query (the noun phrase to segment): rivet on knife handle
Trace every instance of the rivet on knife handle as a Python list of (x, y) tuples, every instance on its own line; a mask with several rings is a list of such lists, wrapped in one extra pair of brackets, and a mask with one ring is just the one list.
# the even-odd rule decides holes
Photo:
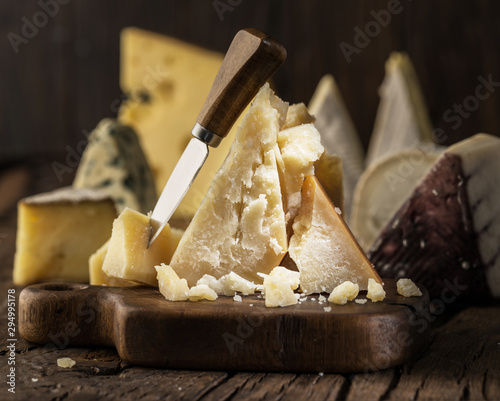
[(286, 49), (274, 39), (256, 29), (246, 29), (238, 32), (234, 38), (228, 50), (201, 111), (197, 118), (197, 123), (192, 131), (194, 135), (209, 145), (216, 147), (227, 134), (238, 117), (257, 93), (261, 86), (269, 79), (285, 60), (286, 56)]
[(208, 155), (208, 146), (217, 147), (223, 138), (227, 135), (235, 121), (257, 93), (260, 88), (268, 80), (284, 61), (286, 54), (284, 47), (271, 37), (255, 29), (246, 29), (238, 32), (232, 41), (217, 75), (192, 131), (193, 136), (173, 171), (152, 213), (150, 220), (151, 234), (148, 246), (152, 244), (169, 220), (171, 216), (182, 200), (205, 161)]

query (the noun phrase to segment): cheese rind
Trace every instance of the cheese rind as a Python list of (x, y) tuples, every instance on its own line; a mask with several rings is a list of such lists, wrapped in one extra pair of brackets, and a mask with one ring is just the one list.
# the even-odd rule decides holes
[(459, 295), (479, 298), (500, 297), (500, 259), (498, 251), (500, 247), (500, 204), (499, 200), (500, 176), (500, 139), (491, 135), (479, 134), (451, 146), (442, 155), (382, 231), (370, 250), (369, 255), (379, 272), (385, 276), (394, 278), (407, 277), (424, 286), (432, 297), (438, 297), (453, 285), (460, 288)]
[(158, 285), (155, 266), (169, 263), (174, 249), (170, 228), (168, 224), (164, 227), (155, 241), (148, 247), (150, 232), (149, 218), (139, 212), (126, 208), (113, 223), (113, 228), (108, 250), (105, 257), (102, 269), (107, 276), (135, 281), (154, 286)]
[(189, 284), (193, 285), (206, 273), (218, 278), (233, 271), (249, 281), (260, 282), (257, 272), (267, 273), (280, 263), (287, 250), (287, 240), (283, 207), (275, 150), (282, 115), (278, 110), (287, 105), (274, 96), (267, 83), (259, 92), (244, 118), (230, 152), (220, 170), (216, 175), (205, 198), (182, 238), (170, 264), (180, 276), (186, 278)]
[(365, 170), (361, 176), (355, 189), (349, 224), (356, 238), (363, 249), (368, 250), (387, 223), (410, 195), (415, 187), (425, 176), (440, 155), (434, 152), (428, 153), (421, 149), (410, 149), (379, 159)]
[(96, 188), (109, 195), (115, 202), (119, 213), (126, 207), (146, 213), (152, 210), (156, 202), (157, 198), (153, 177), (136, 133), (129, 127), (119, 123), (112, 119), (103, 119), (88, 138), (89, 142), (82, 156), (73, 184), (74, 188)]
[(321, 187), (316, 177), (310, 176), (305, 179), (302, 191), (302, 204), (298, 215), (293, 225), (294, 234), (291, 239), (289, 249), (290, 256), (295, 262), (300, 272), (300, 286), (303, 292), (310, 293), (331, 292), (335, 287), (348, 280), (359, 285), (360, 289), (366, 289), (368, 279), (373, 278), (380, 282), (378, 275), (362, 250), (357, 243), (349, 229)]
[(105, 194), (100, 191), (91, 189), (78, 189), (67, 187), (50, 192), (29, 197), (20, 201), (18, 205), (18, 224), (14, 262), (13, 280), (16, 285), (27, 285), (42, 281), (53, 280), (89, 282), (89, 257), (109, 238), (113, 221), (116, 216), (116, 210), (113, 201)]

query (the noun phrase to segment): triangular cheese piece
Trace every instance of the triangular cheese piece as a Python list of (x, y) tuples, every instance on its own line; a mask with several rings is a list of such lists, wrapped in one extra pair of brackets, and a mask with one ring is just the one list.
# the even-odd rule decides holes
[(258, 272), (268, 273), (280, 263), (287, 250), (287, 239), (282, 197), (276, 158), (276, 148), (278, 133), (286, 118), (287, 105), (275, 96), (267, 83), (258, 93), (238, 130), (235, 140), (223, 165), (212, 181), (209, 191), (183, 236), (172, 258), (170, 265), (180, 277), (187, 279), (189, 285), (193, 286), (205, 273), (219, 278), (232, 271), (250, 281), (261, 282)]
[(322, 188), (316, 177), (310, 176), (305, 179), (302, 191), (302, 204), (298, 215), (293, 225), (294, 233), (290, 241), (289, 250), (290, 256), (295, 262), (300, 272), (300, 287), (306, 293), (331, 292), (337, 286), (346, 281), (350, 281), (359, 285), (360, 289), (365, 290), (368, 284), (368, 279), (372, 278), (381, 284), (381, 279), (354, 238), (348, 227)]
[(315, 125), (320, 133), (322, 143), (325, 148), (327, 154), (339, 156), (342, 158), (343, 184), (343, 189), (345, 200), (345, 215), (350, 216), (352, 196), (355, 186), (364, 168), (364, 151), (358, 134), (346, 107), (334, 78), (330, 75), (325, 75), (320, 81), (314, 93), (309, 105), (309, 109), (316, 119)]
[(367, 167), (384, 156), (388, 156), (402, 150), (419, 147), (423, 142), (432, 145), (432, 127), (425, 102), (415, 70), (407, 54), (395, 52), (390, 55), (385, 65), (385, 77), (379, 89), (380, 102), (375, 121), (374, 127), (367, 154), (366, 163)]
[[(147, 157), (154, 174), (157, 192), (161, 193), (176, 164), (192, 136), (191, 131), (223, 60), (223, 55), (165, 36), (134, 28), (125, 28), (121, 34), (121, 64), (120, 79), (122, 91), (129, 96), (120, 108), (118, 117), (121, 122), (134, 128), (140, 137)], [(201, 203), (215, 174), (221, 166), (234, 138), (236, 128), (233, 128), (225, 139), (216, 149), (210, 149), (210, 156), (171, 219), (170, 223), (185, 228)]]
[(500, 139), (491, 135), (479, 134), (452, 146), (439, 158), (420, 184), (414, 190), (411, 195), (388, 223), (369, 252), (370, 258), (380, 273), (388, 277), (406, 277), (426, 287), (432, 298), (441, 299), (466, 294), (481, 298), (500, 297)]
[(378, 160), (366, 169), (361, 176), (355, 189), (349, 225), (362, 248), (368, 250), (387, 223), (410, 195), (415, 187), (423, 178), (438, 158), (438, 153), (426, 153), (420, 149), (409, 149)]

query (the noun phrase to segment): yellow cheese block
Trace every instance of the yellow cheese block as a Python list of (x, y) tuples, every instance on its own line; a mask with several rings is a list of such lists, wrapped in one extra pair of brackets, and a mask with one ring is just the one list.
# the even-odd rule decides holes
[(90, 256), (110, 237), (113, 221), (116, 217), (116, 212), (113, 200), (99, 190), (89, 189), (64, 188), (51, 192), (37, 195), (21, 200), (18, 205), (18, 224), (16, 248), (13, 276), (14, 283), (18, 285), (27, 285), (42, 281), (70, 281), (89, 282), (89, 272), (88, 261)]
[(204, 200), (182, 238), (170, 264), (179, 276), (187, 279), (189, 285), (193, 286), (205, 273), (218, 278), (233, 271), (249, 281), (262, 282), (257, 272), (268, 273), (279, 264), (287, 250), (287, 239), (283, 206), (276, 156), (277, 137), (281, 126), (285, 122), (287, 105), (274, 95), (267, 83), (259, 92), (243, 120), (229, 154), (220, 170), (216, 175)]
[(168, 264), (174, 251), (174, 246), (169, 225), (165, 226), (155, 241), (148, 247), (150, 235), (149, 217), (131, 209), (126, 208), (113, 223), (113, 228), (108, 249), (103, 264), (102, 269), (105, 274), (111, 277), (134, 281), (154, 286), (158, 285), (155, 266), (163, 263)]
[(120, 287), (124, 287), (136, 285), (138, 284), (136, 283), (118, 278), (110, 277), (105, 274), (102, 269), (103, 264), (105, 256), (107, 252), (109, 245), (109, 240), (94, 253), (90, 256), (89, 261), (89, 265), (90, 285), (98, 285)]
[[(118, 119), (123, 123), (131, 126), (138, 134), (154, 175), (157, 192), (161, 193), (170, 175), (191, 137), (191, 130), (207, 96), (223, 59), (222, 55), (171, 38), (135, 28), (126, 28), (121, 35), (121, 88), (131, 97), (121, 106)], [(227, 154), (233, 140), (236, 129), (234, 128), (216, 149), (211, 148), (209, 156), (198, 176), (173, 216), (171, 221), (185, 227), (198, 208), (209, 187), (212, 180)]]
[(316, 177), (310, 176), (305, 179), (302, 191), (302, 204), (293, 226), (294, 233), (290, 241), (289, 251), (291, 258), (295, 261), (300, 273), (300, 285), (303, 292), (310, 293), (331, 292), (337, 286), (346, 281), (350, 281), (358, 285), (363, 290), (367, 288), (369, 277), (381, 282), (380, 278), (358, 244), (344, 221), (335, 209)]

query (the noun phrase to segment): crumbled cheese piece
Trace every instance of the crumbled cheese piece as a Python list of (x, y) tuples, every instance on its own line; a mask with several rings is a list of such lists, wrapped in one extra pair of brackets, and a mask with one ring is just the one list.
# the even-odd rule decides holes
[(339, 207), (335, 207), (335, 212), (336, 210), (337, 214), (341, 215), (342, 213), (341, 209)]
[(230, 272), (219, 279), (221, 290), (223, 295), (231, 296), (236, 292), (240, 292), (244, 295), (247, 295), (255, 293), (257, 286), (254, 282), (248, 280), (233, 272)]
[(75, 361), (70, 358), (66, 357), (62, 358), (58, 358), (57, 361), (57, 365), (60, 367), (65, 368), (69, 368), (73, 367), (76, 363)]
[(274, 277), (290, 284), (292, 290), (296, 290), (301, 282), (299, 281), (300, 273), (297, 271), (293, 271), (286, 268), (282, 266), (277, 266), (270, 272), (269, 276)]
[(282, 307), (297, 304), (298, 300), (290, 286), (290, 284), (276, 277), (269, 276), (264, 279), (265, 299), (265, 303), (266, 307), (275, 307), (280, 306)]
[(332, 308), (329, 306), (330, 307), (325, 307), (323, 308), (325, 312), (331, 312)]
[(412, 280), (410, 279), (408, 279), (402, 278), (397, 281), (397, 293), (405, 297), (418, 296), (422, 296), (422, 292), (420, 290)]
[(34, 382), (38, 382), (38, 378), (33, 378), (35, 377), (31, 378), (31, 381)]
[(350, 281), (346, 281), (334, 288), (328, 299), (329, 302), (334, 303), (340, 305), (345, 305), (349, 299), (351, 301), (358, 295), (359, 291), (359, 285)]
[(324, 372), (320, 372), (317, 374), (321, 377), (325, 376), (324, 375)]
[(189, 288), (186, 280), (180, 278), (174, 270), (168, 265), (163, 264), (154, 267), (156, 270), (160, 293), (169, 301), (184, 301), (188, 299)]
[(253, 307), (253, 304), (249, 304), (250, 307)]
[(202, 300), (206, 300), (213, 301), (217, 299), (217, 293), (207, 285), (205, 284), (200, 284), (195, 286), (190, 289), (188, 294), (189, 300), (194, 302)]
[(354, 301), (359, 304), (365, 304), (367, 301), (367, 299), (365, 298), (361, 299), (355, 299)]
[(236, 302), (242, 302), (242, 298), (241, 295), (234, 295), (233, 300)]
[(312, 301), (316, 301), (316, 298), (312, 297), (311, 299)]
[(321, 295), (320, 295), (318, 299), (320, 303), (321, 303), (327, 300), (327, 298), (325, 296)]
[(204, 274), (196, 283), (196, 285), (198, 285), (202, 284), (207, 285), (218, 294), (223, 294), (223, 289), (221, 284), (220, 281), (215, 278), (215, 277), (208, 274)]
[(381, 284), (377, 283), (375, 280), (370, 278), (368, 281), (368, 287), (367, 298), (369, 298), (372, 302), (376, 302), (383, 301), (385, 297), (386, 293), (383, 288)]

